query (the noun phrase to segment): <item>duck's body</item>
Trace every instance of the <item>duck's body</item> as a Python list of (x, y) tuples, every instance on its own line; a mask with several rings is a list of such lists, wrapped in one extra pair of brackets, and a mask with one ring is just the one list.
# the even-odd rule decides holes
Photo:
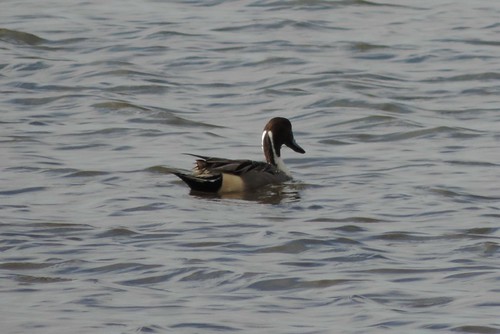
[(281, 183), (291, 179), (291, 175), (281, 159), (280, 150), (283, 144), (289, 147), (299, 153), (306, 153), (294, 140), (290, 121), (285, 118), (277, 117), (270, 120), (264, 129), (262, 137), (262, 146), (267, 162), (263, 162), (248, 160), (233, 160), (221, 158), (192, 155), (198, 158), (192, 174), (188, 174), (178, 171), (172, 172), (183, 180), (192, 190), (197, 191), (215, 193), (221, 193), (242, 192), (256, 189), (268, 184)]
[(194, 155), (198, 158), (196, 161), (196, 166), (193, 170), (193, 174), (174, 173), (179, 177), (193, 190), (198, 191), (221, 193), (240, 192), (252, 190), (263, 186), (267, 184), (280, 183), (289, 180), (290, 176), (268, 163), (249, 160), (233, 160), (221, 158), (209, 157)]

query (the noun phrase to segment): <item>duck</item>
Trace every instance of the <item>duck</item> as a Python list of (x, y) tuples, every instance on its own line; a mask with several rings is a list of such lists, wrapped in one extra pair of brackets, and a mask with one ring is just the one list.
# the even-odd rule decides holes
[(274, 117), (265, 125), (262, 135), (262, 148), (266, 161), (256, 161), (245, 159), (237, 160), (192, 154), (187, 154), (196, 157), (195, 166), (190, 174), (179, 170), (170, 171), (183, 181), (195, 192), (223, 194), (239, 192), (245, 192), (255, 190), (269, 184), (278, 184), (292, 179), (292, 175), (283, 162), (281, 155), (281, 149), (283, 144), (298, 153), (304, 154), (305, 150), (295, 141), (291, 123), (286, 117)]

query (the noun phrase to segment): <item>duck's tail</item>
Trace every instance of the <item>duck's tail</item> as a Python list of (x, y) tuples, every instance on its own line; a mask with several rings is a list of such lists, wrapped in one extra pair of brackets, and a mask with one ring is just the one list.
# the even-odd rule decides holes
[(175, 175), (187, 184), (193, 191), (210, 192), (215, 193), (219, 191), (222, 185), (222, 174), (215, 175), (203, 176), (197, 176), (177, 171), (170, 171)]

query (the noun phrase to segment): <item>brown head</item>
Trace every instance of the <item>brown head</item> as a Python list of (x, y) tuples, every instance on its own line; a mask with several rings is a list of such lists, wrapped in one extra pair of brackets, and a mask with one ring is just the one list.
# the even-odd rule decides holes
[(295, 140), (292, 129), (292, 125), (288, 119), (281, 117), (275, 117), (268, 122), (264, 128), (262, 138), (262, 146), (267, 162), (281, 169), (288, 174), (288, 173), (281, 159), (281, 148), (283, 144), (287, 146), (296, 152), (303, 154), (306, 151), (298, 145)]

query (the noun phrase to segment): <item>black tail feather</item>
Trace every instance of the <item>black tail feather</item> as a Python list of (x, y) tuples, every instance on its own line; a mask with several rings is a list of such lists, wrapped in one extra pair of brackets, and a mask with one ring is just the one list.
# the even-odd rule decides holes
[(202, 177), (176, 172), (172, 173), (177, 176), (187, 184), (193, 191), (211, 192), (215, 193), (221, 188), (222, 184), (222, 174), (212, 176)]

